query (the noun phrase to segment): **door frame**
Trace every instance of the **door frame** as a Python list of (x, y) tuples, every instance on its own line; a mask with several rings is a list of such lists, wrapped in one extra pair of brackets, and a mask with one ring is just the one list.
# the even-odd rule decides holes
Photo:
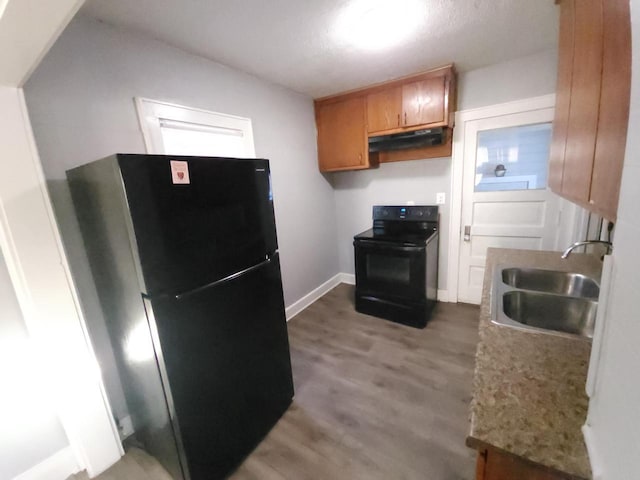
[(464, 154), (464, 143), (466, 124), (471, 121), (545, 109), (555, 107), (555, 93), (537, 97), (456, 112), (453, 139), (451, 174), (451, 203), (449, 233), (450, 240), (448, 257), (447, 288), (449, 302), (458, 303), (460, 243), (462, 236), (462, 224), (461, 220), (462, 210)]
[(0, 76), (0, 103), (3, 113), (0, 117), (0, 163), (15, 174), (0, 181), (0, 245), (29, 336), (37, 340), (38, 353), (49, 362), (46, 366), (51, 375), (47, 380), (53, 392), (49, 401), (58, 415), (70, 445), (21, 474), (18, 478), (63, 478), (85, 468), (91, 478), (118, 461), (123, 452), (99, 370), (99, 366), (91, 345), (48, 192), (24, 97), (23, 85), (83, 4), (85, 0), (51, 0), (34, 9), (31, 3), (10, 0), (0, 22), (6, 34), (0, 43), (0, 56), (4, 69)]
[(51, 392), (49, 400), (60, 421), (68, 440), (72, 455), (67, 455), (63, 449), (23, 474), (31, 478), (52, 478), (52, 469), (67, 476), (83, 469), (92, 477), (105, 470), (119, 459), (124, 453), (100, 373), (100, 368), (91, 343), (53, 209), (30, 123), (22, 89), (11, 87), (0, 87), (0, 102), (7, 116), (0, 120), (0, 143), (7, 158), (0, 160), (0, 164), (15, 173), (12, 177), (0, 182), (0, 246), (16, 295), (28, 334), (34, 344)]

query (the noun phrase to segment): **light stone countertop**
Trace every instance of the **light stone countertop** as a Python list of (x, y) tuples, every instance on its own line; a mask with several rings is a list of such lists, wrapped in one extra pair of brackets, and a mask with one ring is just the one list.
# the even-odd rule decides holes
[(598, 256), (574, 253), (566, 260), (560, 259), (561, 253), (523, 250), (489, 249), (485, 273), (479, 324), (480, 341), (477, 349), (471, 409), (471, 424), (468, 442), (470, 446), (488, 444), (526, 459), (578, 477), (591, 478), (591, 472), (581, 429), (586, 419), (588, 400), (585, 389), (591, 342), (581, 338), (570, 338), (494, 325), (490, 319), (491, 287), (494, 265), (532, 267), (581, 273), (599, 280), (602, 266)]

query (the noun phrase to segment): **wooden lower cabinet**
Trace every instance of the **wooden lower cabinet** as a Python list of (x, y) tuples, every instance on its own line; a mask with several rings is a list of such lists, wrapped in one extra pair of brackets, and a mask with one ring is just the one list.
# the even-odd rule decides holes
[(581, 478), (571, 475), (565, 474), (541, 465), (536, 464), (515, 455), (491, 448), (483, 448), (478, 451), (476, 470), (476, 480), (578, 480)]

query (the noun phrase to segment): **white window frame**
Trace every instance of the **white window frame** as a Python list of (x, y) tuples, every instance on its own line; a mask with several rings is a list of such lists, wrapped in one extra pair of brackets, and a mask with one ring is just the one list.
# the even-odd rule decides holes
[(161, 128), (161, 121), (188, 123), (194, 124), (195, 129), (209, 128), (214, 129), (229, 129), (242, 131), (245, 145), (244, 157), (251, 158), (256, 157), (251, 119), (237, 116), (219, 113), (155, 100), (136, 96), (134, 99), (147, 153), (152, 154), (165, 154)]

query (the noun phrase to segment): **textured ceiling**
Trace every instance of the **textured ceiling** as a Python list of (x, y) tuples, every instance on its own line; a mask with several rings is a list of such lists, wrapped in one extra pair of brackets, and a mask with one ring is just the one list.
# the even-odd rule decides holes
[(148, 35), (184, 50), (236, 68), (317, 98), (433, 68), (454, 61), (459, 71), (469, 70), (534, 53), (557, 46), (559, 8), (551, 0), (421, 0), (427, 5), (417, 30), (402, 43), (386, 50), (366, 51), (351, 46), (336, 38), (335, 26), (342, 10), (353, 0), (226, 0), (88, 0), (81, 11), (104, 22)]

